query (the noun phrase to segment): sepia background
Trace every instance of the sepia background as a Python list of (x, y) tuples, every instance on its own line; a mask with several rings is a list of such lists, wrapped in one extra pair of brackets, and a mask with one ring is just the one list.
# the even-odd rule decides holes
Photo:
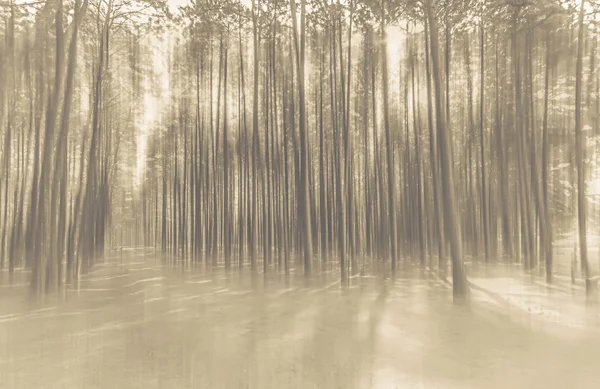
[(600, 380), (600, 312), (598, 284), (600, 277), (600, 1), (590, 0), (0, 0), (0, 388), (562, 388), (595, 388)]

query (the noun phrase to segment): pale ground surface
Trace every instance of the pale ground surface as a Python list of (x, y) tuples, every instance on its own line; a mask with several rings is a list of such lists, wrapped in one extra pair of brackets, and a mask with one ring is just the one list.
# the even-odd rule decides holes
[(542, 277), (523, 276), (520, 267), (506, 266), (484, 271), (471, 270), (471, 281), (475, 286), (470, 306), (454, 305), (449, 286), (429, 276), (417, 275), (385, 281), (375, 277), (354, 278), (347, 289), (340, 288), (335, 275), (315, 276), (310, 282), (293, 273), (287, 282), (283, 275), (253, 276), (247, 272), (217, 270), (210, 273), (164, 267), (149, 249), (125, 249), (122, 262), (115, 252), (83, 279), (78, 287), (68, 291), (61, 302), (29, 303), (26, 297), (27, 284), (17, 277), (10, 287), (3, 273), (0, 288), (0, 388), (20, 389), (151, 388), (270, 389), (436, 388), (569, 389), (599, 388), (600, 381), (600, 305), (586, 304), (581, 286), (571, 286), (569, 276), (559, 277), (552, 287), (545, 286)]

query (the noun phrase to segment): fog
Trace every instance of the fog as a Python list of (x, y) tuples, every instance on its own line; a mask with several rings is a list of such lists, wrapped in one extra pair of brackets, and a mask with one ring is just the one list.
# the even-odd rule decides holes
[(255, 389), (330, 388), (595, 388), (600, 380), (600, 295), (600, 148), (600, 6), (596, 0), (284, 0), (9, 0), (0, 5), (0, 388), (251, 388)]

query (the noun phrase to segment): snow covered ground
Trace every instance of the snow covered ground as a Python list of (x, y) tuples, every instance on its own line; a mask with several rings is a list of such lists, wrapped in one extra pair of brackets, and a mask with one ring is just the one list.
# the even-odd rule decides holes
[(166, 267), (154, 257), (150, 249), (125, 250), (123, 262), (118, 255), (108, 259), (83, 278), (79, 286), (68, 290), (58, 301), (28, 302), (26, 282), (17, 278), (12, 286), (0, 285), (0, 388), (28, 389), (57, 388), (169, 388), (342, 389), (445, 388), (539, 388), (576, 389), (597, 388), (600, 381), (600, 306), (586, 301), (582, 287), (560, 277), (552, 287), (545, 284), (542, 277), (524, 276), (520, 266), (503, 266), (471, 274), (472, 302), (466, 306), (453, 304), (449, 285), (425, 274), (386, 280), (375, 277), (354, 277), (349, 288), (341, 288), (335, 274), (318, 275), (307, 281), (299, 274), (266, 276), (220, 269), (210, 273)]

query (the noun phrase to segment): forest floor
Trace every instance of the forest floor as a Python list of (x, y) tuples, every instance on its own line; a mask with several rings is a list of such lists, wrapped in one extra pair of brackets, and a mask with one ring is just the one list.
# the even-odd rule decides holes
[[(468, 305), (454, 305), (449, 284), (419, 272), (391, 280), (365, 276), (352, 278), (349, 287), (341, 288), (336, 273), (325, 273), (305, 280), (298, 271), (287, 277), (276, 273), (265, 275), (219, 269), (209, 272), (165, 266), (150, 249), (134, 248), (108, 253), (106, 259), (60, 297), (36, 303), (27, 298), (26, 274), (16, 277), (12, 285), (7, 285), (5, 272), (0, 282), (0, 388), (22, 389), (153, 388), (268, 389), (449, 388), (595, 389), (600, 381), (600, 304), (587, 302), (580, 282), (572, 286), (569, 274), (559, 274), (552, 286), (545, 285), (543, 276), (523, 274), (521, 266), (471, 267), (472, 299)], [(559, 249), (556, 262), (571, 261), (567, 249)]]

